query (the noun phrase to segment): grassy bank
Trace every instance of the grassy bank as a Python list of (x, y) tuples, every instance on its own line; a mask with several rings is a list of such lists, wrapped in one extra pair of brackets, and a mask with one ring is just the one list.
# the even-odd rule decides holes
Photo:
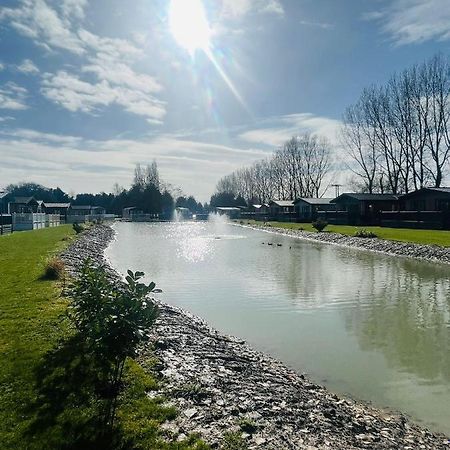
[(58, 227), (17, 233), (0, 237), (0, 412), (0, 438), (1, 448), (23, 448), (25, 443), (20, 440), (26, 424), (26, 408), (33, 396), (34, 368), (44, 353), (52, 347), (61, 332), (58, 326), (58, 317), (66, 307), (66, 301), (60, 297), (60, 287), (57, 282), (41, 279), (47, 258), (65, 246), (74, 233), (69, 225)]
[[(446, 247), (450, 247), (450, 231), (442, 230), (426, 230), (410, 229), (392, 228), (372, 226), (364, 227), (359, 227), (343, 225), (328, 225), (325, 232), (332, 232), (350, 236), (354, 236), (357, 230), (363, 229), (374, 232), (378, 238), (382, 239), (420, 244), (435, 245)], [(306, 231), (316, 231), (310, 223), (295, 223), (277, 222), (274, 221), (270, 222), (266, 222), (269, 226), (297, 230), (302, 229)], [(261, 225), (263, 222), (249, 221), (243, 222), (253, 225)]]
[[(37, 433), (30, 433), (30, 425), (36, 422), (36, 410), (31, 407), (37, 398), (36, 375), (38, 366), (42, 371), (44, 357), (61, 339), (70, 337), (71, 333), (66, 323), (61, 320), (69, 301), (61, 297), (62, 282), (42, 279), (48, 258), (63, 249), (75, 236), (70, 225), (53, 228), (17, 233), (0, 238), (0, 449), (6, 449), (90, 448), (87, 444), (81, 447), (69, 442), (69, 435), (64, 427), (64, 423), (47, 423), (38, 427)], [(129, 359), (127, 366), (124, 389), (120, 399), (118, 414), (121, 440), (108, 448), (139, 449), (192, 450), (208, 449), (196, 437), (180, 443), (167, 443), (163, 441), (159, 424), (176, 416), (174, 408), (164, 406), (162, 398), (149, 399), (146, 392), (157, 388), (158, 382), (151, 373), (151, 362), (146, 368)], [(89, 419), (90, 410), (66, 410), (64, 421)], [(82, 388), (68, 384), (64, 388), (70, 393)], [(57, 367), (56, 374), (64, 379), (64, 370)], [(58, 407), (58, 399), (54, 398), (54, 406)], [(52, 404), (50, 397), (47, 403)]]

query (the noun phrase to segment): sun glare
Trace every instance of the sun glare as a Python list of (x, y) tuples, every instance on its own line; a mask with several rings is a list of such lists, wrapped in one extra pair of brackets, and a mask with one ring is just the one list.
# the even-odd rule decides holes
[(192, 56), (198, 48), (205, 51), (209, 50), (211, 32), (203, 5), (201, 0), (171, 0), (169, 12), (169, 24), (171, 33), (182, 48), (183, 46)]

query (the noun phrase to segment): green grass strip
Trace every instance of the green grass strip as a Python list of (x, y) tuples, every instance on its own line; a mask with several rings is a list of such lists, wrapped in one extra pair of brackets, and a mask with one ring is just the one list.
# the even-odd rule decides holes
[(47, 259), (64, 247), (73, 234), (71, 226), (66, 225), (58, 227), (16, 233), (0, 237), (0, 448), (5, 449), (17, 449), (26, 447), (21, 440), (23, 429), (27, 422), (25, 410), (33, 396), (34, 368), (44, 353), (52, 347), (61, 332), (58, 317), (66, 308), (66, 301), (60, 297), (60, 283), (41, 279)]
[[(450, 247), (450, 231), (444, 230), (433, 230), (415, 229), (393, 228), (382, 227), (374, 226), (360, 227), (344, 225), (328, 225), (324, 232), (332, 232), (350, 236), (354, 236), (356, 231), (362, 229), (374, 232), (378, 238), (388, 240), (420, 244), (435, 245), (445, 247)], [(271, 221), (266, 223), (273, 227), (297, 230), (302, 229), (306, 231), (316, 231), (310, 223), (292, 223)], [(261, 225), (262, 222), (244, 220), (243, 223), (248, 223), (252, 225)]]

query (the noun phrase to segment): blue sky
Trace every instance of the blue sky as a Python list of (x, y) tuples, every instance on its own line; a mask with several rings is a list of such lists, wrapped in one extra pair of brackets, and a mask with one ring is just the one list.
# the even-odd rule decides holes
[[(169, 18), (170, 0), (34, 0), (14, 1), (2, 0), (0, 11), (0, 187), (13, 182), (32, 181), (74, 192), (111, 191), (114, 183), (129, 186), (135, 164), (157, 161), (164, 180), (203, 201), (208, 200), (218, 179), (239, 167), (266, 156), (290, 136), (306, 131), (326, 135), (334, 145), (337, 162), (346, 157), (338, 141), (339, 122), (344, 108), (356, 100), (364, 86), (386, 81), (392, 73), (440, 52), (448, 54), (450, 43), (450, 0), (203, 0), (210, 31), (209, 48), (191, 51), (175, 37)], [(345, 183), (348, 173), (335, 171), (332, 181)], [(197, 20), (186, 14), (186, 21), (191, 24)]]

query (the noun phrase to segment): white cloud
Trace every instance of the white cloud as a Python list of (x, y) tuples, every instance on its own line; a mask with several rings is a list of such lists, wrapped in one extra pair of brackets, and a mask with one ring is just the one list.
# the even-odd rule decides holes
[(58, 144), (65, 145), (77, 145), (83, 141), (83, 138), (67, 135), (56, 134), (50, 133), (45, 133), (30, 129), (19, 128), (17, 129), (9, 129), (0, 133), (7, 136), (35, 142), (41, 142)]
[(71, 18), (73, 17), (79, 19), (83, 19), (85, 16), (85, 8), (88, 2), (87, 0), (60, 0), (60, 7), (62, 11), (63, 16), (67, 18)]
[(39, 73), (39, 70), (37, 66), (29, 59), (24, 59), (21, 64), (17, 66), (17, 70), (18, 70), (23, 73), (28, 74)]
[[(267, 153), (261, 150), (249, 149), (179, 138), (169, 135), (136, 139), (87, 140), (77, 137), (44, 133), (28, 129), (4, 130), (0, 129), (0, 158), (2, 162), (2, 183), (6, 184), (20, 180), (31, 180), (29, 173), (33, 173), (32, 179), (48, 186), (60, 186), (67, 191), (97, 192), (110, 190), (115, 182), (126, 186), (130, 184), (134, 167), (137, 162), (144, 163), (156, 159), (164, 180), (179, 186), (187, 193), (191, 193), (204, 202), (208, 200), (217, 181), (223, 175), (263, 157)], [(101, 176), (92, 177), (93, 172)]]
[(271, 13), (276, 14), (282, 16), (284, 15), (284, 9), (282, 5), (279, 0), (267, 0), (261, 6), (260, 12)]
[(331, 143), (335, 142), (340, 123), (338, 120), (318, 116), (308, 113), (301, 113), (297, 114), (285, 115), (265, 121), (264, 126), (246, 131), (240, 134), (239, 138), (245, 141), (275, 147), (279, 147), (288, 139), (303, 132), (308, 132), (326, 137)]
[(377, 11), (373, 11), (363, 16), (367, 20), (373, 20), (379, 22), (384, 33), (390, 36), (393, 41), (398, 45), (403, 45), (424, 42), (430, 40), (450, 40), (450, 7), (448, 0), (394, 0), (385, 8)]
[(0, 10), (0, 19), (6, 22), (11, 26), (19, 33), (31, 38), (38, 44), (43, 46), (48, 49), (54, 47), (67, 50), (77, 54), (82, 54), (84, 50), (79, 39), (69, 30), (68, 23), (62, 20), (54, 9), (53, 9), (43, 0), (25, 0), (16, 8), (4, 8)]
[[(230, 130), (229, 144), (217, 143), (217, 134), (210, 129), (207, 136), (208, 141), (200, 141), (188, 132), (144, 137), (137, 139), (118, 138), (103, 140), (91, 140), (75, 136), (39, 132), (34, 130), (21, 128), (0, 130), (0, 158), (2, 162), (2, 182), (7, 183), (31, 179), (29, 174), (33, 173), (33, 180), (51, 186), (59, 185), (66, 190), (96, 192), (110, 190), (115, 182), (125, 186), (129, 185), (135, 164), (139, 162), (145, 164), (155, 158), (165, 181), (181, 187), (186, 193), (193, 194), (202, 201), (207, 201), (219, 179), (239, 168), (250, 164), (271, 154), (274, 149), (288, 138), (303, 131), (311, 131), (328, 137), (332, 139), (339, 125), (339, 121), (310, 114), (292, 114), (259, 121), (259, 126), (237, 135), (237, 130)], [(92, 177), (92, 172), (102, 176)]]
[(223, 0), (222, 5), (222, 14), (226, 17), (240, 17), (246, 14), (251, 10), (252, 0)]
[(26, 89), (12, 82), (9, 82), (0, 87), (0, 109), (19, 110), (24, 110), (28, 108), (25, 102), (28, 93)]
[(252, 12), (257, 13), (266, 13), (284, 16), (284, 9), (280, 1), (281, 0), (222, 0), (222, 16), (225, 18), (229, 18), (233, 19), (240, 18)]
[(81, 43), (85, 48), (94, 52), (94, 55), (99, 54), (107, 55), (111, 58), (119, 59), (124, 58), (127, 60), (142, 56), (142, 51), (135, 46), (130, 42), (124, 39), (104, 37), (99, 36), (81, 28), (79, 29), (77, 34)]
[[(71, 111), (80, 111), (88, 113), (99, 112), (101, 107), (106, 107), (113, 104), (123, 107), (125, 111), (144, 117), (152, 124), (160, 124), (165, 115), (165, 103), (153, 96), (163, 90), (162, 86), (157, 79), (146, 73), (140, 73), (133, 69), (132, 64), (143, 57), (142, 50), (128, 40), (124, 39), (99, 36), (83, 28), (79, 23), (84, 17), (87, 0), (53, 0), (53, 8), (48, 0), (25, 0), (16, 8), (0, 8), (0, 19), (12, 26), (18, 32), (33, 39), (36, 43), (46, 48), (63, 50), (80, 55), (84, 60), (79, 66), (82, 73), (93, 74), (96, 80), (84, 79), (77, 73), (70, 73), (67, 69), (45, 74), (43, 78), (41, 91), (46, 98)], [(21, 72), (30, 74), (40, 72), (32, 61), (27, 58), (16, 68)], [(14, 103), (3, 93), (2, 107), (19, 107), (18, 102)]]
[(325, 30), (333, 28), (334, 26), (333, 24), (326, 22), (317, 22), (304, 20), (300, 20), (302, 21), (299, 21), (299, 24), (306, 26), (318, 28)]
[(106, 58), (98, 58), (94, 63), (82, 67), (82, 72), (94, 73), (100, 81), (107, 81), (113, 85), (124, 86), (131, 89), (140, 91), (143, 93), (156, 93), (161, 91), (162, 87), (155, 78), (145, 74), (138, 74), (128, 65), (115, 61), (117, 60)]
[(165, 103), (155, 98), (147, 92), (137, 89), (131, 89), (123, 85), (115, 85), (104, 79), (97, 83), (90, 83), (64, 71), (60, 71), (55, 74), (45, 74), (43, 82), (42, 92), (44, 96), (72, 112), (79, 111), (90, 113), (97, 111), (99, 107), (115, 104), (122, 106), (126, 111), (152, 119), (161, 120), (166, 114)]

